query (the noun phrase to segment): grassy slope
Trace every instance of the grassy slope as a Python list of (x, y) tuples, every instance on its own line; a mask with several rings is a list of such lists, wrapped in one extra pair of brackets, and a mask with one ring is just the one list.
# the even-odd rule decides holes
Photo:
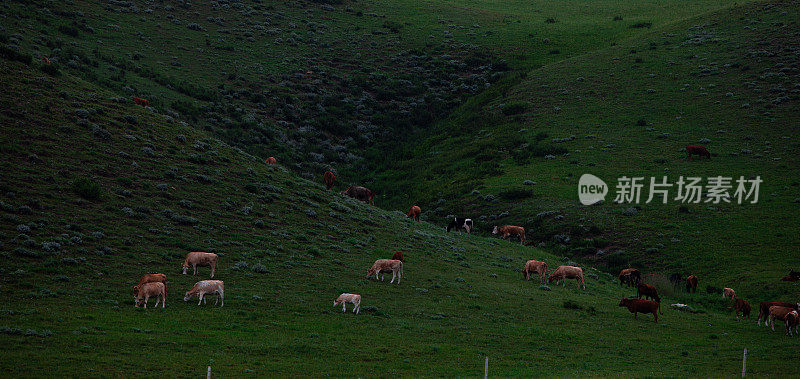
[[(530, 227), (537, 238), (596, 224), (604, 233), (586, 236), (622, 246), (627, 252), (623, 259), (633, 259), (638, 265), (697, 272), (715, 286), (734, 286), (752, 296), (797, 295), (797, 288), (775, 280), (798, 263), (796, 221), (798, 190), (797, 159), (798, 53), (793, 27), (797, 25), (798, 8), (793, 1), (736, 7), (659, 29), (642, 38), (532, 71), (520, 84), (496, 88), (493, 95), (478, 97), (418, 147), (398, 169), (412, 171), (407, 184), (416, 189), (409, 192), (428, 200), (428, 209), (478, 216), (511, 212), (497, 223), (518, 223)], [(577, 178), (588, 171), (615, 185), (617, 176), (669, 176), (672, 183), (680, 176), (762, 176), (759, 204), (712, 206), (705, 204), (689, 205), (692, 214), (678, 213), (679, 203), (641, 204), (642, 210), (632, 218), (620, 215), (625, 206), (612, 204), (589, 208), (576, 205)], [(515, 161), (512, 155), (531, 149), (522, 144), (536, 145), (536, 134), (548, 134), (538, 146), (566, 148), (569, 154), (554, 158), (530, 157)], [(706, 144), (716, 156), (710, 161), (684, 162), (682, 148), (706, 138), (712, 141)], [(519, 199), (486, 201), (482, 197), (512, 190), (530, 191)], [(521, 115), (507, 116), (500, 111), (502, 104), (521, 103), (527, 107)], [(545, 210), (562, 210), (565, 220), (539, 219), (534, 215)], [(404, 194), (395, 194), (394, 203), (405, 203)], [(576, 136), (575, 140), (559, 143), (550, 140)], [(436, 203), (439, 198), (456, 198), (454, 202)], [(538, 185), (524, 186), (523, 180), (534, 180)], [(650, 247), (658, 247), (658, 253), (643, 253)], [(470, 194), (473, 189), (481, 190), (480, 196)], [(565, 253), (581, 254), (582, 249)]]
[[(636, 322), (616, 301), (631, 291), (618, 287), (610, 276), (587, 268), (587, 290), (553, 288), (549, 293), (522, 281), (516, 269), (529, 258), (545, 259), (552, 268), (564, 260), (537, 250), (486, 238), (444, 233), (436, 226), (412, 223), (398, 213), (368, 207), (323, 190), (320, 185), (299, 179), (277, 166), (266, 166), (186, 125), (129, 104), (112, 102), (113, 94), (68, 75), (54, 78), (18, 63), (2, 60), (2, 138), (0, 251), (6, 263), (2, 268), (0, 341), (6, 348), (0, 360), (0, 372), (10, 376), (45, 376), (58, 372), (69, 375), (198, 375), (210, 364), (218, 375), (268, 374), (325, 375), (473, 375), (480, 372), (485, 354), (491, 357), (491, 373), (504, 376), (608, 374), (655, 375), (734, 375), (737, 371), (742, 346), (750, 349), (749, 371), (758, 375), (793, 369), (797, 342), (732, 319), (716, 295), (676, 296), (669, 300), (688, 302), (710, 313), (695, 315), (667, 309), (658, 326), (644, 317)], [(180, 294), (209, 272), (197, 278), (178, 274), (185, 251), (206, 249), (223, 255), (218, 279), (226, 280), (228, 301), (223, 309), (180, 302)], [(140, 274), (156, 270), (169, 275), (167, 310), (133, 309), (129, 289)], [(405, 278), (399, 287), (363, 279), (363, 272), (373, 259), (387, 256), (397, 247), (406, 251)], [(344, 290), (364, 295), (362, 315), (342, 314), (331, 308), (331, 300)], [(102, 187), (101, 200), (83, 201), (69, 188), (77, 178), (89, 178)], [(171, 214), (197, 218), (197, 225), (181, 225)], [(265, 265), (265, 273), (241, 268), (240, 262)], [(46, 252), (44, 242), (60, 242), (60, 246)], [(585, 309), (564, 309), (566, 300)]]

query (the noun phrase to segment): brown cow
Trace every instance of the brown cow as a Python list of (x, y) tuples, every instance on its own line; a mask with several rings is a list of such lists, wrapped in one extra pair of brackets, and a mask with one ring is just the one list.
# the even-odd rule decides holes
[(623, 298), (618, 305), (621, 307), (627, 307), (630, 312), (634, 314), (634, 318), (637, 319), (637, 313), (652, 313), (654, 317), (654, 322), (657, 323), (657, 319), (658, 317), (657, 312), (663, 314), (660, 308), (660, 304), (654, 301), (637, 299), (629, 298)]
[(573, 266), (562, 265), (557, 268), (548, 278), (548, 283), (555, 281), (557, 285), (560, 280), (563, 283), (562, 288), (566, 287), (565, 286), (566, 279), (577, 279), (578, 283), (585, 289), (585, 285), (583, 277), (583, 272), (581, 268)]
[(798, 314), (798, 311), (790, 311), (785, 318), (787, 333), (791, 338), (792, 334), (792, 328), (794, 328), (794, 334), (798, 334), (798, 323), (800, 320), (800, 314)]
[(761, 319), (763, 319), (766, 325), (767, 320), (769, 313), (769, 308), (772, 306), (779, 306), (792, 308), (796, 310), (800, 310), (800, 303), (779, 302), (763, 301), (759, 303), (759, 312), (757, 320), (757, 325), (760, 326)]
[(788, 275), (783, 277), (779, 280), (783, 281), (796, 282), (800, 280), (799, 278), (792, 276)]
[(416, 205), (413, 205), (409, 210), (406, 217), (410, 218), (415, 221), (420, 221), (420, 217), (421, 211), (420, 207)]
[(183, 274), (186, 274), (189, 267), (193, 267), (193, 275), (197, 275), (197, 266), (209, 266), (211, 269), (211, 278), (213, 278), (216, 269), (218, 264), (218, 255), (213, 253), (199, 252), (191, 252), (187, 254), (187, 255), (183, 264)]
[(147, 309), (147, 303), (150, 297), (156, 297), (157, 301), (155, 307), (159, 304), (159, 299), (162, 304), (162, 310), (165, 306), (166, 292), (165, 288), (165, 284), (161, 282), (151, 282), (149, 283), (145, 283), (140, 287), (139, 287), (137, 295), (135, 299), (135, 307), (139, 307), (142, 302), (144, 303), (144, 308)]
[(149, 106), (149, 101), (145, 99), (139, 98), (134, 97), (133, 100), (135, 104), (145, 107)]
[(330, 171), (326, 171), (323, 176), (323, 180), (326, 186), (326, 189), (329, 190), (334, 186), (335, 180), (335, 175)]
[(698, 278), (696, 275), (689, 275), (686, 280), (686, 286), (687, 292), (692, 293), (692, 292), (696, 293), (697, 290)]
[(540, 278), (540, 284), (544, 284), (545, 280), (547, 265), (545, 262), (533, 260), (528, 260), (525, 265), (524, 269), (522, 271), (525, 277), (525, 280), (529, 280), (532, 273), (538, 273)]
[(722, 293), (722, 297), (725, 298), (730, 298), (734, 299), (737, 297), (734, 290), (726, 287), (727, 288), (723, 288)]
[(392, 260), (396, 260), (403, 261), (403, 255), (402, 251), (396, 251), (393, 255)]
[(372, 191), (364, 187), (360, 186), (351, 186), (346, 190), (342, 191), (341, 193), (351, 197), (369, 204), (374, 206), (373, 199), (373, 195)]
[(660, 298), (658, 295), (657, 289), (653, 286), (648, 284), (642, 283), (637, 283), (637, 298), (644, 296), (653, 300), (658, 303), (660, 303)]
[(47, 65), (50, 65), (51, 63), (50, 59), (46, 56), (43, 56), (41, 61), (43, 61), (41, 62)]
[(138, 295), (139, 288), (145, 283), (158, 282), (166, 283), (166, 275), (162, 273), (157, 273), (155, 274), (146, 274), (141, 277), (137, 285), (133, 287), (133, 295), (135, 299)]
[(266, 164), (277, 164), (277, 159), (275, 157), (269, 156), (265, 161)]
[(742, 318), (749, 318), (750, 313), (751, 309), (750, 304), (746, 301), (740, 298), (736, 298), (733, 305), (729, 309), (729, 311), (735, 309), (736, 317), (738, 321), (739, 317), (739, 312), (743, 313), (742, 314)]
[(392, 279), (390, 282), (390, 284), (394, 282), (396, 277), (399, 285), (403, 274), (403, 262), (399, 260), (377, 259), (371, 268), (367, 270), (366, 278), (370, 278), (374, 273), (376, 280), (383, 280), (382, 277), (380, 279), (378, 274), (392, 272)]
[(638, 284), (641, 280), (641, 275), (639, 270), (634, 268), (622, 269), (618, 277), (621, 285), (627, 284), (629, 287)]
[(510, 225), (505, 225), (503, 226), (495, 226), (492, 233), (494, 235), (499, 233), (503, 239), (505, 239), (512, 235), (518, 236), (522, 245), (525, 241), (525, 229), (522, 227)]
[(774, 320), (777, 319), (785, 322), (788, 314), (792, 312), (796, 312), (796, 310), (790, 307), (778, 306), (770, 306), (768, 316), (768, 323), (770, 328), (774, 331)]
[(706, 157), (711, 160), (711, 156), (707, 148), (701, 145), (694, 145), (690, 146), (686, 146), (686, 159), (690, 161), (691, 155), (697, 155), (701, 157)]
[(196, 283), (189, 291), (185, 293), (184, 301), (187, 301), (196, 295), (199, 299), (198, 305), (206, 303), (205, 298), (205, 294), (217, 294), (214, 305), (221, 300), (221, 307), (224, 306), (224, 282), (219, 280), (204, 280)]

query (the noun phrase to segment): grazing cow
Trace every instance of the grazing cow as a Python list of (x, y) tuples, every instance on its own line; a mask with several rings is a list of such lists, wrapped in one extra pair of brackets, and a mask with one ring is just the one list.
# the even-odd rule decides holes
[(583, 272), (581, 268), (573, 266), (561, 265), (548, 277), (548, 283), (555, 281), (557, 286), (559, 281), (562, 281), (562, 288), (565, 288), (566, 279), (577, 279), (578, 282), (582, 287), (585, 291), (585, 285), (583, 277)]
[(329, 190), (334, 186), (335, 180), (335, 175), (330, 171), (326, 171), (323, 176), (323, 180), (326, 186), (326, 189)]
[(472, 219), (468, 218), (463, 218), (455, 217), (450, 222), (446, 228), (446, 232), (449, 232), (451, 230), (455, 230), (461, 228), (465, 230), (469, 234), (473, 228), (473, 223)]
[(525, 277), (525, 280), (529, 280), (532, 273), (538, 273), (540, 278), (540, 284), (544, 284), (545, 280), (547, 265), (545, 262), (533, 260), (528, 260), (525, 265), (524, 269), (522, 271)]
[(637, 285), (641, 280), (641, 275), (639, 270), (634, 268), (622, 269), (618, 277), (621, 285), (627, 284), (629, 287)]
[(777, 319), (785, 322), (788, 314), (792, 313), (797, 311), (791, 307), (777, 306), (769, 306), (768, 317), (768, 324), (770, 328), (774, 331), (774, 320)]
[(692, 292), (696, 293), (697, 290), (698, 278), (696, 275), (689, 275), (686, 280), (686, 286), (687, 292), (692, 293)]
[(392, 260), (396, 260), (403, 261), (403, 255), (402, 251), (396, 251), (393, 255)]
[(138, 289), (138, 292), (135, 298), (135, 307), (139, 307), (142, 302), (144, 303), (144, 308), (147, 309), (147, 303), (150, 297), (156, 297), (157, 301), (155, 307), (159, 304), (159, 299), (162, 304), (162, 308), (166, 307), (165, 306), (166, 292), (165, 288), (165, 284), (161, 282), (150, 282), (142, 284)]
[(402, 261), (398, 260), (382, 259), (377, 259), (371, 268), (367, 270), (366, 278), (370, 278), (374, 273), (376, 280), (383, 280), (383, 277), (379, 278), (379, 274), (385, 273), (392, 272), (392, 279), (390, 282), (390, 284), (394, 282), (395, 278), (397, 278), (397, 284), (399, 284), (403, 274), (403, 265)]
[(51, 64), (51, 63), (50, 59), (46, 56), (43, 56), (41, 60), (42, 62), (43, 63), (47, 65)]
[(155, 274), (146, 274), (141, 277), (137, 285), (133, 287), (133, 295), (135, 299), (138, 295), (139, 288), (146, 283), (157, 282), (166, 283), (166, 275), (162, 273), (157, 273)]
[(662, 313), (660, 307), (660, 303), (654, 301), (637, 299), (629, 298), (623, 298), (618, 305), (621, 307), (626, 307), (630, 312), (634, 314), (634, 318), (637, 319), (637, 313), (652, 313), (654, 317), (654, 322), (657, 323), (658, 313)]
[(800, 279), (797, 278), (793, 276), (789, 275), (785, 276), (780, 279), (781, 281), (796, 282), (800, 280)]
[(510, 225), (505, 225), (503, 226), (495, 226), (492, 233), (493, 235), (500, 234), (501, 238), (505, 239), (512, 235), (517, 236), (520, 240), (521, 244), (525, 244), (525, 229), (522, 227)]
[(421, 210), (419, 206), (415, 205), (408, 210), (407, 217), (410, 218), (415, 221), (420, 221)]
[(268, 164), (272, 165), (277, 164), (277, 159), (275, 157), (269, 156), (265, 161), (266, 164)]
[(734, 299), (737, 297), (734, 290), (726, 287), (727, 288), (723, 288), (722, 293), (722, 297), (725, 298), (730, 298)]
[(736, 317), (738, 321), (739, 317), (739, 312), (743, 313), (742, 314), (742, 318), (749, 318), (750, 313), (751, 309), (750, 304), (746, 301), (740, 298), (736, 298), (733, 305), (729, 309), (729, 311), (735, 309)]
[(373, 195), (372, 191), (364, 187), (360, 186), (351, 186), (346, 190), (342, 191), (341, 193), (351, 197), (369, 204), (374, 206), (373, 199)]
[(658, 295), (657, 289), (653, 286), (648, 284), (642, 283), (637, 283), (637, 298), (644, 296), (653, 300), (658, 303), (660, 303), (660, 298)]
[(787, 314), (785, 320), (787, 333), (791, 338), (792, 334), (792, 328), (794, 328), (794, 334), (797, 335), (798, 333), (798, 323), (800, 318), (800, 314), (798, 314), (798, 311), (792, 311)]
[(197, 266), (209, 266), (211, 269), (211, 278), (213, 278), (218, 264), (218, 255), (213, 253), (199, 252), (191, 252), (187, 254), (187, 255), (183, 264), (183, 274), (186, 274), (189, 267), (193, 267), (193, 275), (197, 275)]
[(682, 274), (678, 273), (673, 273), (669, 276), (669, 280), (672, 284), (673, 288), (673, 290), (677, 290), (678, 286), (683, 282), (683, 278)]
[(133, 99), (134, 103), (143, 107), (145, 107), (149, 106), (149, 101), (145, 99), (139, 98), (134, 97)]
[(333, 305), (334, 307), (341, 304), (343, 309), (343, 313), (346, 312), (346, 303), (354, 304), (353, 313), (358, 314), (360, 310), (361, 296), (362, 295), (346, 293), (342, 293), (334, 302)]
[(773, 306), (779, 306), (792, 308), (796, 310), (800, 310), (800, 303), (794, 304), (796, 303), (782, 302), (763, 301), (759, 303), (759, 312), (757, 320), (757, 325), (760, 326), (761, 319), (763, 319), (766, 325), (767, 320), (769, 313), (769, 308)]
[(198, 305), (206, 303), (205, 298), (205, 294), (216, 294), (217, 296), (214, 305), (221, 300), (221, 306), (224, 306), (224, 282), (219, 280), (204, 280), (196, 283), (189, 291), (185, 293), (184, 301), (187, 301), (196, 295), (199, 298)]
[(711, 160), (711, 156), (707, 148), (701, 145), (693, 145), (691, 146), (686, 146), (686, 159), (690, 161), (691, 155), (697, 155), (702, 158), (702, 157), (706, 157)]

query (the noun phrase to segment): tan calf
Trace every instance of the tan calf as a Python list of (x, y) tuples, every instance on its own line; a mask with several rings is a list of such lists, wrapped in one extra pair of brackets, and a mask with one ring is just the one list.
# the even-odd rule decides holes
[(187, 255), (183, 264), (183, 274), (186, 274), (189, 267), (193, 267), (193, 275), (197, 275), (197, 266), (209, 266), (211, 269), (211, 278), (213, 278), (216, 269), (218, 264), (218, 255), (213, 253), (199, 252), (191, 252), (187, 254)]
[(224, 306), (224, 282), (219, 280), (205, 280), (197, 282), (185, 295), (184, 301), (187, 301), (196, 295), (199, 298), (198, 305), (202, 303), (205, 304), (205, 294), (218, 294), (214, 304), (215, 305), (221, 300), (221, 306)]
[(788, 307), (778, 306), (771, 306), (769, 309), (769, 314), (767, 319), (769, 327), (774, 331), (774, 320), (777, 319), (785, 322), (788, 314), (792, 312), (797, 312), (793, 309)]
[(394, 282), (395, 277), (397, 277), (397, 284), (399, 284), (403, 274), (403, 265), (402, 261), (398, 260), (382, 259), (377, 259), (371, 268), (367, 270), (366, 278), (368, 278), (375, 274), (376, 280), (384, 280), (378, 277), (379, 274), (385, 273), (392, 272), (392, 279), (390, 282), (390, 284)]
[(583, 289), (585, 289), (585, 285), (583, 277), (583, 270), (579, 267), (562, 265), (557, 268), (548, 278), (548, 283), (555, 281), (557, 286), (559, 281), (563, 281), (562, 289), (565, 286), (565, 279), (576, 279)]
[(346, 312), (346, 303), (354, 304), (353, 312), (357, 314), (360, 312), (361, 295), (355, 294), (346, 293), (342, 293), (335, 301), (334, 299), (333, 307), (337, 306), (341, 303), (344, 312)]
[(154, 274), (146, 274), (141, 277), (137, 285), (133, 287), (133, 292), (134, 300), (138, 295), (139, 289), (143, 284), (147, 283), (156, 282), (160, 282), (166, 284), (166, 275), (162, 273), (158, 273)]
[(144, 308), (147, 309), (147, 303), (150, 297), (156, 297), (157, 301), (155, 307), (159, 304), (159, 299), (162, 304), (162, 310), (165, 306), (166, 292), (165, 288), (165, 284), (161, 282), (151, 282), (149, 283), (145, 283), (139, 286), (138, 293), (135, 299), (135, 307), (139, 307), (140, 303), (144, 302)]
[(540, 284), (544, 284), (545, 280), (547, 265), (545, 262), (533, 260), (528, 260), (525, 265), (523, 271), (524, 277), (525, 275), (525, 280), (529, 280), (532, 273), (538, 273), (540, 278)]
[(522, 227), (510, 225), (505, 225), (503, 226), (495, 226), (493, 230), (492, 234), (500, 234), (501, 238), (505, 239), (512, 235), (517, 236), (523, 245), (525, 241), (525, 229)]

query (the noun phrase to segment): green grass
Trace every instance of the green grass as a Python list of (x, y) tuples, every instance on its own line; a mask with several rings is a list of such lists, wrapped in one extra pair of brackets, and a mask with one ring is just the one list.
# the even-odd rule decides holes
[[(731, 286), (749, 296), (796, 295), (796, 288), (776, 280), (798, 263), (794, 248), (798, 244), (795, 217), (798, 196), (797, 121), (796, 75), (780, 69), (791, 66), (797, 55), (785, 49), (792, 37), (783, 29), (797, 14), (796, 2), (744, 5), (654, 30), (641, 38), (531, 71), (516, 84), (513, 80), (466, 104), (393, 167), (394, 172), (409, 172), (400, 185), (377, 186), (391, 208), (413, 200), (423, 206), (431, 219), (451, 213), (471, 216), (509, 214), (497, 221), (482, 223), (480, 230), (489, 231), (492, 223), (511, 223), (527, 226), (536, 240), (545, 242), (553, 251), (579, 258), (604, 261), (612, 272), (629, 263), (666, 271), (693, 272), (717, 286)], [(618, 176), (668, 177), (673, 184), (680, 176), (762, 176), (759, 204), (730, 205), (688, 204), (689, 214), (679, 212), (680, 202), (640, 204), (643, 209), (633, 217), (622, 216), (620, 211), (630, 206), (611, 203)], [(610, 196), (602, 207), (577, 206), (577, 182), (582, 173), (593, 173), (613, 187)], [(612, 263), (576, 245), (584, 236), (602, 240), (625, 251), (622, 261)], [(705, 138), (714, 158), (708, 161), (685, 161), (682, 148)], [(525, 113), (506, 115), (501, 104), (530, 104)], [(554, 153), (555, 160), (530, 153), (543, 149), (564, 148), (569, 155)], [(510, 200), (485, 201), (486, 194), (497, 196), (510, 192), (523, 195)], [(572, 243), (565, 245), (552, 242), (551, 236), (562, 233), (572, 234)], [(561, 212), (563, 220), (540, 219), (535, 215), (552, 210)], [(757, 12), (763, 25), (746, 27)], [(580, 232), (594, 225), (600, 232)], [(651, 247), (658, 247), (658, 253), (645, 253)], [(771, 40), (766, 51), (761, 41)], [(537, 185), (524, 185), (525, 180), (535, 181)]]

